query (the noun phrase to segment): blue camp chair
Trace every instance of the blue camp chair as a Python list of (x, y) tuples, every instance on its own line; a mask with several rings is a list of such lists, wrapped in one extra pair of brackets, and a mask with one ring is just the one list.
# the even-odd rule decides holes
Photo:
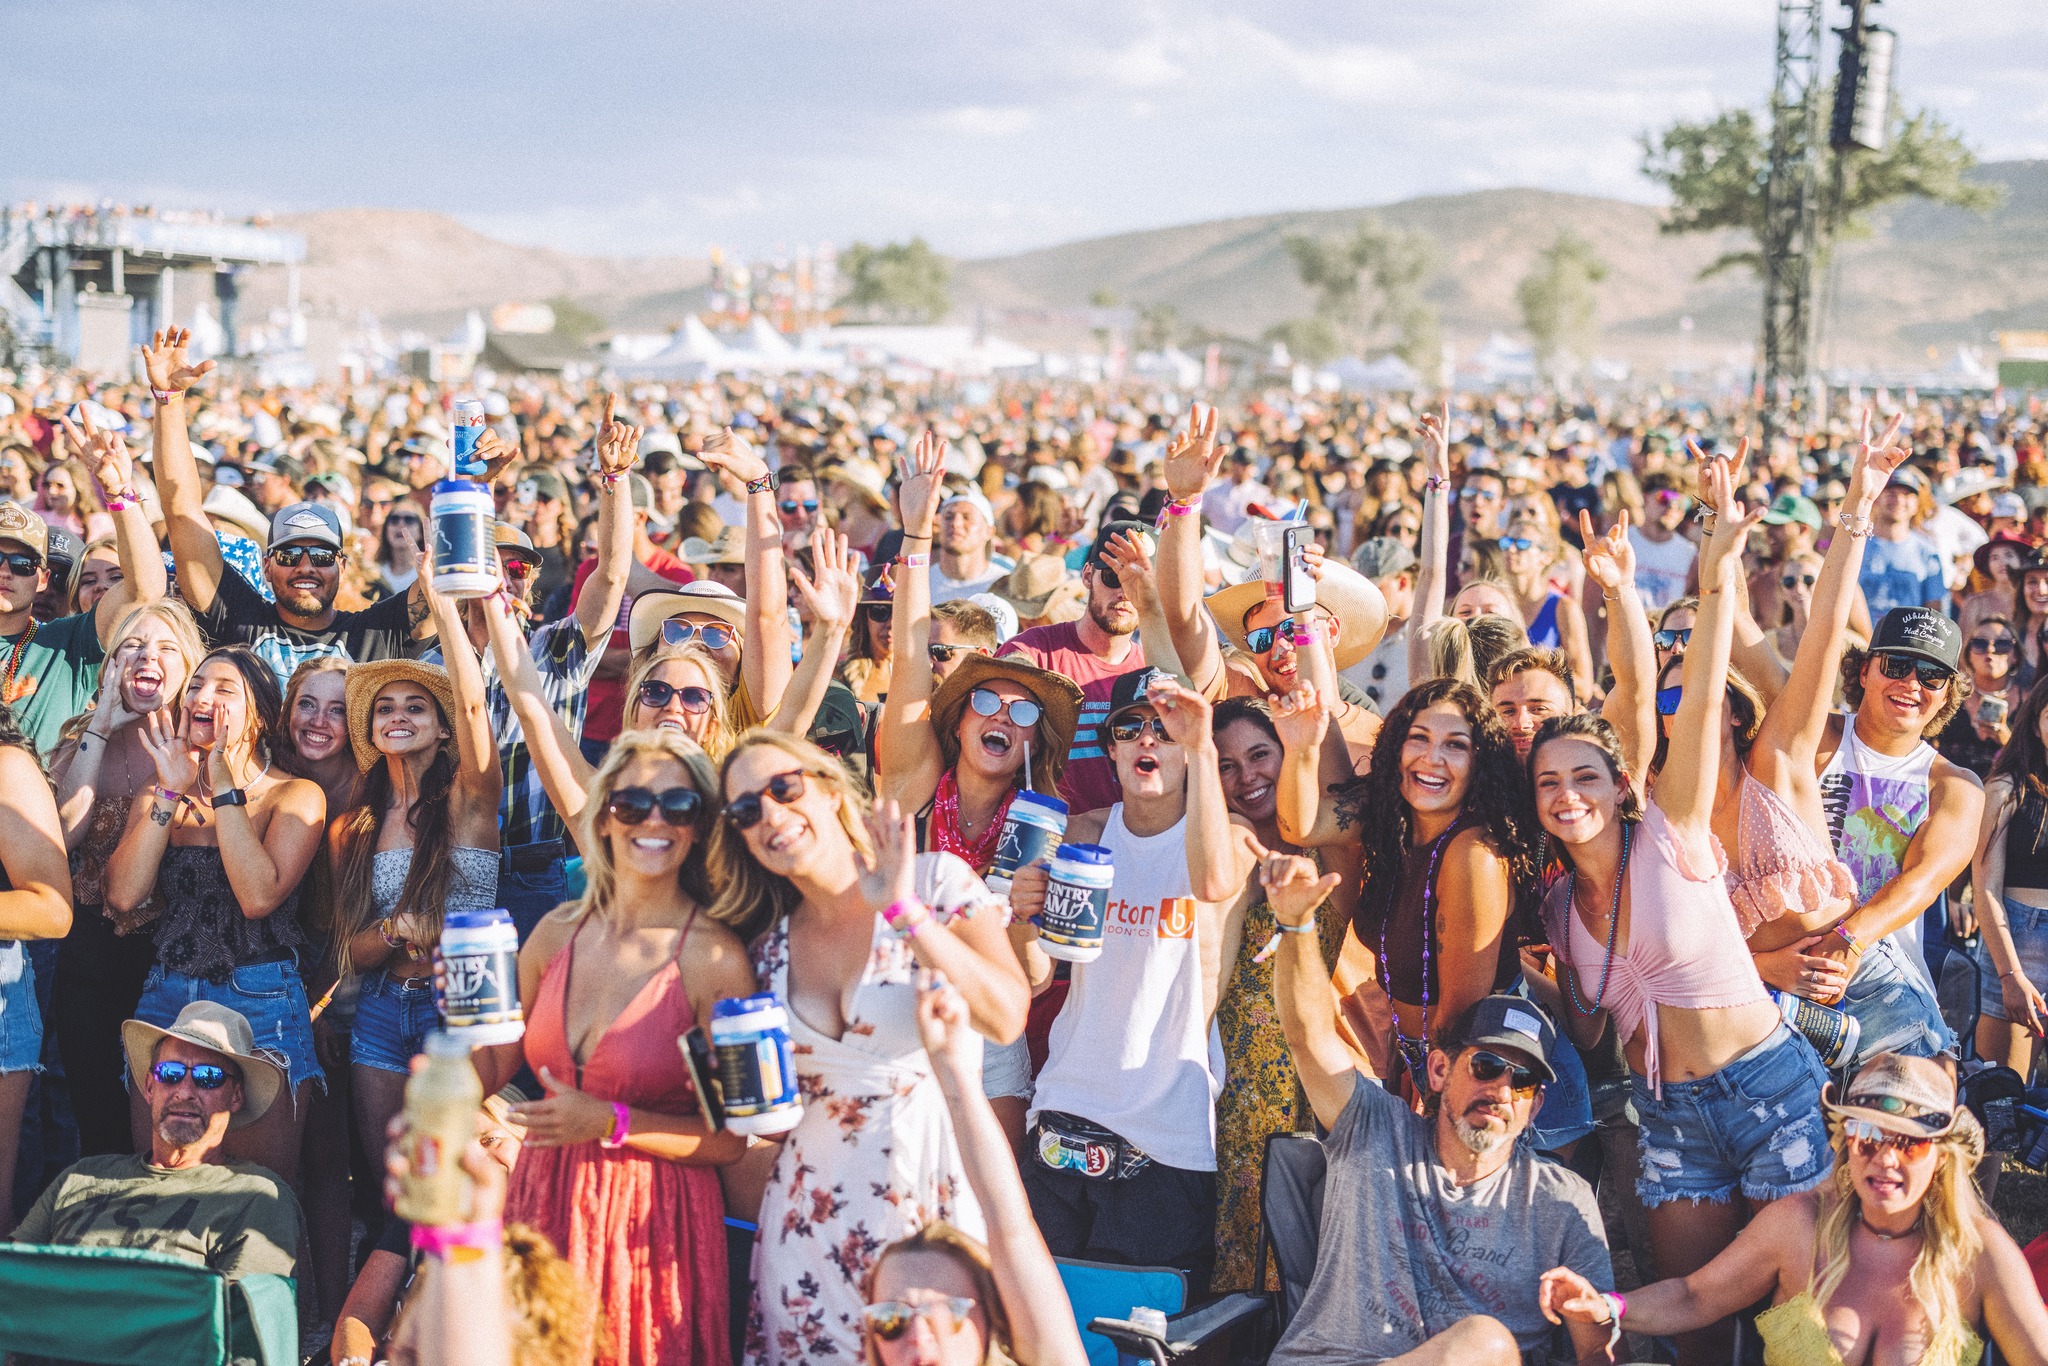
[[(1239, 1292), (1187, 1311), (1187, 1275), (1174, 1268), (1134, 1266), (1056, 1258), (1092, 1366), (1132, 1366), (1136, 1363), (1167, 1366), (1215, 1339), (1267, 1314), (1269, 1306), (1265, 1296)], [(1168, 1317), (1164, 1338), (1130, 1321), (1130, 1314), (1139, 1307), (1158, 1309)]]
[(297, 1366), (299, 1342), (295, 1284), (289, 1277), (257, 1274), (232, 1281), (206, 1267), (160, 1253), (132, 1249), (49, 1246), (0, 1242), (0, 1351), (116, 1366), (220, 1366), (241, 1358), (267, 1366)]

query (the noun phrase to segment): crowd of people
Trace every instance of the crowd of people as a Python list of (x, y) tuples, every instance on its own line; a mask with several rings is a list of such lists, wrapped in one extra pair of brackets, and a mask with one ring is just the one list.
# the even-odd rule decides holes
[[(1738, 1318), (1780, 1363), (2048, 1362), (2048, 1314), (2023, 1252), (1990, 1208), (2000, 1162), (1960, 1083), (1991, 1064), (2029, 1076), (2048, 1013), (2048, 457), (2027, 414), (1950, 399), (1853, 405), (1752, 453), (1740, 406), (1471, 394), (1438, 403), (1246, 392), (1212, 407), (1161, 390), (1015, 382), (969, 390), (893, 379), (479, 385), (498, 572), (488, 594), (437, 590), (432, 492), (449, 474), (451, 388), (408, 381), (285, 392), (192, 360), (176, 331), (143, 347), (134, 380), (37, 371), (0, 382), (0, 1184), (17, 1242), (155, 1249), (236, 1276), (295, 1276), (310, 1347), (333, 1363), (1081, 1362), (1086, 1354), (1054, 1258), (1178, 1269), (1191, 1298), (1263, 1290), (1261, 1170), (1271, 1134), (1318, 1134), (1327, 1168), (1309, 1286), (1268, 1345), (1273, 1362), (1727, 1361)], [(408, 1178), (405, 1091), (438, 1027), (435, 951), (451, 914), (501, 908), (516, 926), (524, 1038), (480, 1047), (471, 1223), (413, 1228), (383, 1198)], [(772, 1139), (718, 1125), (681, 1046), (722, 1001), (764, 992), (784, 1007), (804, 1112)], [(1061, 858), (1099, 870), (1100, 930), (1083, 952), (1046, 922), (1079, 873), (996, 860), (1023, 809), (1065, 812)], [(1263, 527), (1305, 527), (1280, 583)]]

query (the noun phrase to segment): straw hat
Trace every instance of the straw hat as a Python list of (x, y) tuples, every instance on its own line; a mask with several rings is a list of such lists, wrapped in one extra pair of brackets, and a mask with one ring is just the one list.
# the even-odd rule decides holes
[[(1375, 585), (1349, 567), (1327, 560), (1317, 587), (1317, 603), (1338, 618), (1340, 632), (1333, 651), (1336, 668), (1340, 671), (1365, 659), (1378, 644), (1384, 632), (1387, 614), (1384, 599)], [(1241, 650), (1247, 649), (1245, 617), (1265, 600), (1264, 580), (1255, 576), (1247, 582), (1229, 587), (1207, 597), (1205, 602), (1226, 638)]]
[(629, 638), (632, 651), (644, 649), (659, 640), (663, 623), (683, 613), (711, 614), (731, 626), (744, 639), (746, 631), (746, 602), (729, 588), (709, 580), (699, 580), (670, 591), (657, 590), (642, 594), (634, 601), (629, 621)]
[(932, 701), (933, 726), (945, 745), (952, 746), (972, 690), (996, 679), (1016, 684), (1038, 701), (1044, 713), (1040, 724), (1049, 752), (1063, 761), (1078, 728), (1083, 693), (1070, 679), (1035, 667), (1016, 657), (994, 657), (970, 652), (940, 685)]
[(880, 470), (869, 460), (854, 461), (850, 460), (825, 466), (817, 472), (817, 479), (835, 481), (856, 492), (878, 511), (887, 512), (890, 507), (885, 478)]
[(360, 769), (367, 773), (381, 758), (372, 741), (370, 730), (371, 714), (376, 695), (388, 684), (398, 681), (416, 682), (433, 696), (452, 726), (456, 710), (452, 686), (446, 670), (439, 666), (406, 659), (389, 659), (349, 665), (345, 679), (345, 704), (350, 738)]
[(173, 1037), (232, 1059), (240, 1067), (244, 1104), (229, 1120), (229, 1129), (243, 1128), (260, 1120), (286, 1086), (287, 1074), (276, 1062), (256, 1051), (252, 1029), (244, 1015), (217, 1002), (203, 1000), (187, 1003), (168, 1030), (135, 1018), (124, 1021), (122, 1038), (132, 1085), (140, 1089), (151, 1064), (153, 1053), (160, 1040)]
[(1070, 583), (1078, 586), (1079, 580), (1069, 573), (1063, 557), (1056, 554), (1037, 554), (1023, 557), (1009, 574), (995, 582), (990, 588), (993, 593), (1011, 604), (1021, 618), (1039, 618), (1046, 615), (1048, 604)]

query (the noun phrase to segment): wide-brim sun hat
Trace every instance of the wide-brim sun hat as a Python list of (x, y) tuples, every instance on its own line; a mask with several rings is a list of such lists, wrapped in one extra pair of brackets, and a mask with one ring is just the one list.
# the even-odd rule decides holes
[(1024, 556), (1011, 572), (993, 584), (990, 591), (1011, 604), (1020, 617), (1034, 619), (1043, 617), (1049, 604), (1069, 584), (1078, 584), (1078, 579), (1068, 571), (1063, 557), (1054, 554)]
[(1955, 1128), (1963, 1109), (1958, 1104), (1954, 1074), (1938, 1060), (1882, 1052), (1863, 1065), (1845, 1085), (1831, 1081), (1822, 1093), (1823, 1109), (1843, 1119), (1863, 1121), (1887, 1132), (1915, 1138), (1942, 1138)]
[(744, 638), (746, 627), (746, 602), (729, 588), (709, 580), (698, 580), (672, 591), (658, 590), (642, 594), (635, 600), (629, 619), (630, 648), (637, 653), (659, 640), (663, 623), (674, 617), (687, 613), (711, 614), (729, 625)]
[(1042, 707), (1041, 732), (1056, 754), (1064, 754), (1072, 745), (1078, 726), (1083, 697), (1080, 688), (1065, 677), (1034, 667), (1016, 657), (997, 657), (970, 652), (940, 685), (931, 703), (934, 731), (941, 736), (955, 736), (972, 691), (992, 681), (1008, 681), (1027, 691)]
[[(1338, 637), (1333, 649), (1335, 667), (1340, 671), (1365, 659), (1378, 645), (1385, 631), (1387, 605), (1375, 584), (1347, 566), (1326, 559), (1317, 590), (1317, 603), (1338, 619)], [(1239, 649), (1248, 651), (1244, 620), (1266, 598), (1263, 578), (1255, 576), (1245, 582), (1222, 589), (1204, 600), (1226, 638)]]
[(456, 710), (451, 681), (446, 670), (436, 665), (405, 659), (389, 659), (349, 665), (345, 677), (345, 706), (350, 740), (360, 770), (368, 773), (382, 757), (375, 747), (371, 735), (371, 715), (375, 698), (384, 687), (393, 682), (408, 681), (424, 687), (435, 699), (452, 728)]
[(187, 1003), (168, 1029), (130, 1018), (122, 1024), (122, 1039), (131, 1084), (139, 1094), (159, 1040), (172, 1037), (233, 1059), (242, 1072), (243, 1107), (229, 1118), (229, 1129), (245, 1128), (261, 1119), (287, 1085), (288, 1073), (275, 1060), (256, 1051), (252, 1029), (244, 1015), (217, 1002), (203, 1000)]

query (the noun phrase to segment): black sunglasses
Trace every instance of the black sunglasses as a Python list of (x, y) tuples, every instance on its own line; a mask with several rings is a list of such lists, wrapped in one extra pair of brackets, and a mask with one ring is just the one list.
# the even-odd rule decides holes
[(270, 552), (270, 557), (273, 562), (287, 569), (297, 568), (302, 562), (310, 562), (314, 568), (325, 569), (335, 567), (340, 557), (336, 550), (325, 547), (289, 546), (275, 549)]
[(199, 1090), (210, 1091), (218, 1089), (233, 1075), (222, 1065), (206, 1063), (189, 1064), (183, 1061), (166, 1059), (155, 1062), (150, 1073), (160, 1085), (176, 1086), (182, 1083), (189, 1073), (194, 1084)]
[(1097, 560), (1095, 564), (1098, 579), (1105, 585), (1113, 590), (1121, 590), (1121, 583), (1119, 575), (1103, 561)]
[(661, 633), (664, 643), (671, 645), (685, 645), (700, 638), (704, 645), (715, 653), (723, 651), (732, 645), (738, 634), (734, 628), (724, 625), (701, 625), (677, 618), (664, 621)]
[(424, 525), (424, 521), (420, 516), (410, 513), (394, 513), (387, 516), (385, 525), (390, 526), (409, 526), (420, 527)]
[(680, 697), (684, 710), (693, 714), (701, 714), (710, 710), (713, 699), (712, 690), (699, 686), (677, 687), (661, 680), (647, 679), (639, 685), (637, 695), (643, 705), (659, 710), (666, 707), (672, 699)]
[(1108, 726), (1112, 739), (1119, 742), (1136, 741), (1149, 728), (1161, 743), (1172, 743), (1162, 720), (1155, 717), (1126, 717), (1111, 721)]
[(1995, 655), (2009, 655), (2015, 652), (2018, 643), (2010, 638), (1985, 639), (1978, 638), (1970, 640), (1968, 648), (1975, 653), (1987, 653)]
[(1516, 1093), (1522, 1095), (1532, 1094), (1542, 1086), (1542, 1079), (1534, 1069), (1511, 1061), (1492, 1052), (1481, 1050), (1468, 1055), (1467, 1062), (1471, 1077), (1482, 1083), (1492, 1083), (1504, 1076), (1508, 1076), (1510, 1088)]
[(744, 831), (756, 825), (763, 818), (763, 796), (771, 798), (779, 805), (787, 806), (802, 798), (806, 791), (806, 772), (798, 769), (773, 776), (760, 790), (733, 799), (724, 806), (724, 815), (736, 830)]
[(1780, 577), (1781, 586), (1786, 589), (1790, 589), (1803, 585), (1807, 587), (1813, 587), (1817, 580), (1816, 575), (1809, 573), (1803, 574), (1788, 574)]
[(1284, 634), (1291, 639), (1295, 630), (1295, 618), (1289, 617), (1272, 626), (1251, 629), (1246, 636), (1246, 648), (1251, 654), (1262, 655), (1269, 653), (1273, 648), (1277, 635)]
[(870, 602), (863, 604), (863, 609), (868, 619), (872, 622), (879, 623), (889, 621), (893, 613), (893, 602)]
[(1946, 689), (1954, 679), (1954, 672), (1938, 664), (1901, 655), (1883, 654), (1878, 657), (1880, 670), (1885, 678), (1896, 681), (1916, 676), (1921, 687), (1931, 692)]
[(683, 828), (695, 825), (703, 806), (701, 794), (691, 787), (675, 786), (657, 793), (643, 785), (615, 789), (607, 799), (606, 810), (611, 817), (627, 826), (640, 826), (658, 808), (664, 821), (672, 827)]
[(1656, 648), (1669, 651), (1687, 647), (1693, 632), (1690, 627), (1682, 630), (1672, 629), (1659, 630), (1653, 633), (1653, 643)]
[(0, 555), (0, 564), (4, 564), (10, 573), (18, 577), (32, 577), (40, 570), (44, 561), (31, 553), (14, 552)]
[[(1036, 725), (1044, 711), (1036, 700), (1028, 698), (1017, 698), (1008, 700), (1007, 718), (1011, 723), (1027, 729)], [(1004, 712), (1005, 700), (988, 687), (978, 687), (970, 693), (969, 703), (975, 712), (984, 717), (996, 717)]]
[(977, 647), (965, 645), (932, 643), (927, 646), (928, 656), (933, 663), (940, 664), (949, 663), (956, 655), (964, 653), (982, 653)]

